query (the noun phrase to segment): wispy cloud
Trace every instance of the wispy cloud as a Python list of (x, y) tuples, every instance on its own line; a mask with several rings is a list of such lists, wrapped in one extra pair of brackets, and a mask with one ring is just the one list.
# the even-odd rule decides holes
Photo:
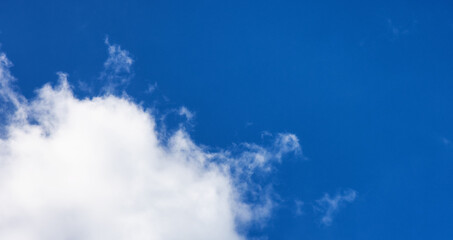
[(189, 121), (193, 119), (194, 115), (194, 113), (188, 110), (186, 107), (182, 106), (183, 107), (180, 107), (178, 112), (179, 114), (179, 115), (183, 116)]
[(417, 20), (412, 20), (411, 22), (404, 24), (398, 24), (394, 22), (391, 18), (386, 18), (388, 31), (387, 35), (389, 39), (389, 40), (393, 41), (397, 40), (403, 36), (407, 35), (413, 32), (414, 31), (417, 24)]
[(14, 108), (16, 113), (14, 117), (17, 119), (25, 119), (25, 111), (24, 107), (27, 100), (15, 90), (13, 84), (16, 80), (12, 75), (10, 71), (12, 64), (7, 57), (5, 53), (0, 53), (0, 96), (3, 103), (1, 106), (1, 109), (4, 113), (10, 111), (12, 106)]
[(303, 208), (305, 204), (304, 202), (296, 199), (294, 202), (295, 208), (295, 214), (298, 216), (302, 215), (304, 213)]
[(118, 90), (119, 87), (123, 87), (127, 85), (133, 76), (132, 65), (134, 61), (127, 50), (122, 49), (120, 45), (116, 44), (111, 44), (108, 36), (105, 40), (105, 44), (107, 45), (108, 49), (108, 57), (104, 64), (104, 68), (100, 76), (100, 80), (106, 81), (104, 85), (104, 91), (108, 93), (113, 93)]
[(148, 88), (146, 89), (146, 93), (150, 94), (154, 92), (157, 88), (158, 87), (157, 82), (152, 83), (154, 84), (149, 83), (151, 84), (148, 84)]
[(343, 193), (337, 193), (333, 198), (327, 193), (320, 199), (316, 201), (315, 210), (322, 214), (321, 220), (321, 224), (326, 226), (330, 226), (333, 220), (334, 215), (339, 211), (339, 209), (345, 205), (345, 203), (350, 203), (355, 200), (357, 196), (357, 191), (349, 189), (342, 192)]
[(288, 133), (279, 133), (275, 139), (274, 146), (276, 150), (276, 154), (278, 158), (280, 158), (284, 155), (290, 152), (293, 152), (297, 154), (301, 154), (301, 148), (299, 142), (299, 140), (296, 135)]

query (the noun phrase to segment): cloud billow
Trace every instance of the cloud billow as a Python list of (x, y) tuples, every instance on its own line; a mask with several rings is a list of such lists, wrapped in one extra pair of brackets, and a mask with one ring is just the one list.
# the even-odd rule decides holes
[[(292, 134), (278, 134), (271, 146), (261, 146), (254, 144), (242, 144), (240, 150), (222, 150), (213, 152), (194, 143), (184, 129), (177, 130), (164, 141), (159, 138), (159, 131), (153, 114), (125, 96), (119, 97), (108, 93), (90, 98), (80, 99), (74, 96), (65, 74), (59, 72), (60, 84), (54, 87), (48, 84), (37, 91), (37, 97), (29, 101), (13, 90), (9, 65), (3, 63), (0, 67), (1, 94), (5, 104), (13, 104), (15, 111), (7, 113), (9, 120), (2, 126), (6, 133), (0, 140), (0, 239), (80, 239), (89, 240), (108, 239), (112, 240), (135, 239), (245, 239), (239, 227), (268, 218), (274, 204), (270, 188), (254, 181), (252, 175), (258, 172), (266, 174), (272, 171), (272, 166), (288, 153), (301, 153), (297, 137)], [(119, 46), (109, 45), (109, 51), (122, 51)], [(130, 68), (123, 68), (118, 73), (129, 72)], [(251, 200), (246, 197), (249, 193), (257, 197)], [(5, 55), (2, 61), (8, 62)]]

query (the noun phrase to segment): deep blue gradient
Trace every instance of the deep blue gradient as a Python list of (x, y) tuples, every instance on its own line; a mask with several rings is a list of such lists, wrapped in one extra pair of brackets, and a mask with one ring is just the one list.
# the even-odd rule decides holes
[[(135, 77), (126, 90), (131, 96), (150, 105), (157, 104), (161, 111), (183, 105), (196, 113), (195, 124), (191, 133), (196, 143), (226, 148), (235, 142), (261, 142), (262, 131), (295, 133), (300, 139), (306, 160), (290, 159), (280, 165), (273, 178), (275, 190), (281, 197), (280, 204), (267, 224), (250, 230), (249, 236), (266, 236), (273, 239), (453, 239), (453, 3), (449, 1), (332, 1), (180, 1), (164, 0), (142, 1), (37, 1), (1, 0), (0, 5), (0, 37), (1, 49), (15, 65), (12, 69), (22, 93), (31, 98), (35, 89), (47, 82), (56, 80), (55, 71), (69, 72), (71, 84), (77, 87), (79, 81), (100, 84), (98, 77), (107, 54), (103, 40), (107, 34), (111, 41), (130, 51), (135, 61), (134, 66)], [(358, 199), (339, 211), (330, 227), (322, 226), (311, 204), (326, 192), (333, 194), (347, 188), (358, 190)], [(302, 215), (295, 215), (294, 199), (306, 202)], [(159, 86), (153, 94), (145, 93), (150, 83)]]

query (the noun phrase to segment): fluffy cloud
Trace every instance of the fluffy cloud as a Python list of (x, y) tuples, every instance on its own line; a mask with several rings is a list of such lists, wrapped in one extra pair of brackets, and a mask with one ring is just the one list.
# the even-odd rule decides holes
[(357, 196), (357, 192), (351, 189), (350, 189), (337, 194), (333, 197), (332, 197), (327, 193), (320, 199), (316, 201), (316, 209), (323, 214), (321, 220), (321, 224), (327, 226), (331, 225), (334, 216), (342, 206), (346, 203), (350, 203), (355, 200)]
[[(301, 152), (297, 137), (291, 134), (278, 134), (269, 146), (250, 144), (241, 144), (231, 149), (212, 151), (193, 142), (182, 128), (162, 140), (153, 114), (128, 98), (108, 94), (84, 99), (74, 97), (65, 73), (59, 73), (60, 84), (54, 87), (46, 85), (37, 91), (37, 97), (29, 101), (11, 89), (12, 77), (8, 69), (10, 65), (5, 55), (1, 55), (0, 75), (1, 95), (6, 104), (12, 104), (15, 110), (2, 125), (6, 133), (0, 140), (0, 239), (17, 240), (72, 239), (96, 240), (101, 239), (119, 240), (128, 239), (244, 239), (239, 227), (268, 218), (274, 204), (270, 185), (256, 180), (255, 176), (269, 174), (273, 169), (273, 163), (279, 162), (286, 153)], [(128, 54), (117, 45), (110, 45), (107, 40), (110, 55), (104, 66), (113, 73), (104, 73), (106, 79), (114, 80), (124, 71), (129, 73), (132, 62)]]

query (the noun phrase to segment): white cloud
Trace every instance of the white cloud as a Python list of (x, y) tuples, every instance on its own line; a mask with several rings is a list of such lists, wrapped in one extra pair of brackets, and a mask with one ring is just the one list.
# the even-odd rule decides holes
[(332, 197), (327, 193), (320, 199), (316, 201), (315, 209), (323, 214), (321, 221), (322, 224), (327, 226), (331, 225), (334, 216), (342, 206), (346, 203), (350, 203), (355, 200), (357, 196), (357, 192), (354, 190), (348, 189), (350, 190), (343, 191), (343, 193), (339, 193)]
[[(297, 137), (291, 134), (279, 134), (272, 145), (267, 147), (254, 144), (241, 144), (234, 148), (212, 152), (194, 143), (182, 128), (162, 142), (153, 114), (126, 97), (119, 97), (107, 94), (92, 98), (80, 99), (74, 96), (67, 81), (67, 74), (59, 73), (60, 84), (55, 87), (46, 85), (39, 90), (37, 97), (29, 102), (10, 88), (11, 77), (5, 55), (0, 70), (1, 94), (14, 103), (16, 112), (22, 111), (24, 117), (19, 121), (12, 120), (3, 126), (7, 133), (0, 141), (0, 239), (16, 240), (67, 239), (97, 240), (102, 239), (118, 240), (129, 239), (243, 239), (240, 228), (254, 222), (259, 222), (269, 217), (274, 204), (271, 185), (253, 180), (256, 174), (264, 175), (272, 171), (274, 163), (280, 161), (284, 154), (301, 151)], [(119, 46), (113, 46), (108, 43), (111, 54), (105, 65), (115, 73), (117, 65), (121, 71), (129, 72), (132, 62)], [(116, 64), (125, 60), (126, 66)]]

